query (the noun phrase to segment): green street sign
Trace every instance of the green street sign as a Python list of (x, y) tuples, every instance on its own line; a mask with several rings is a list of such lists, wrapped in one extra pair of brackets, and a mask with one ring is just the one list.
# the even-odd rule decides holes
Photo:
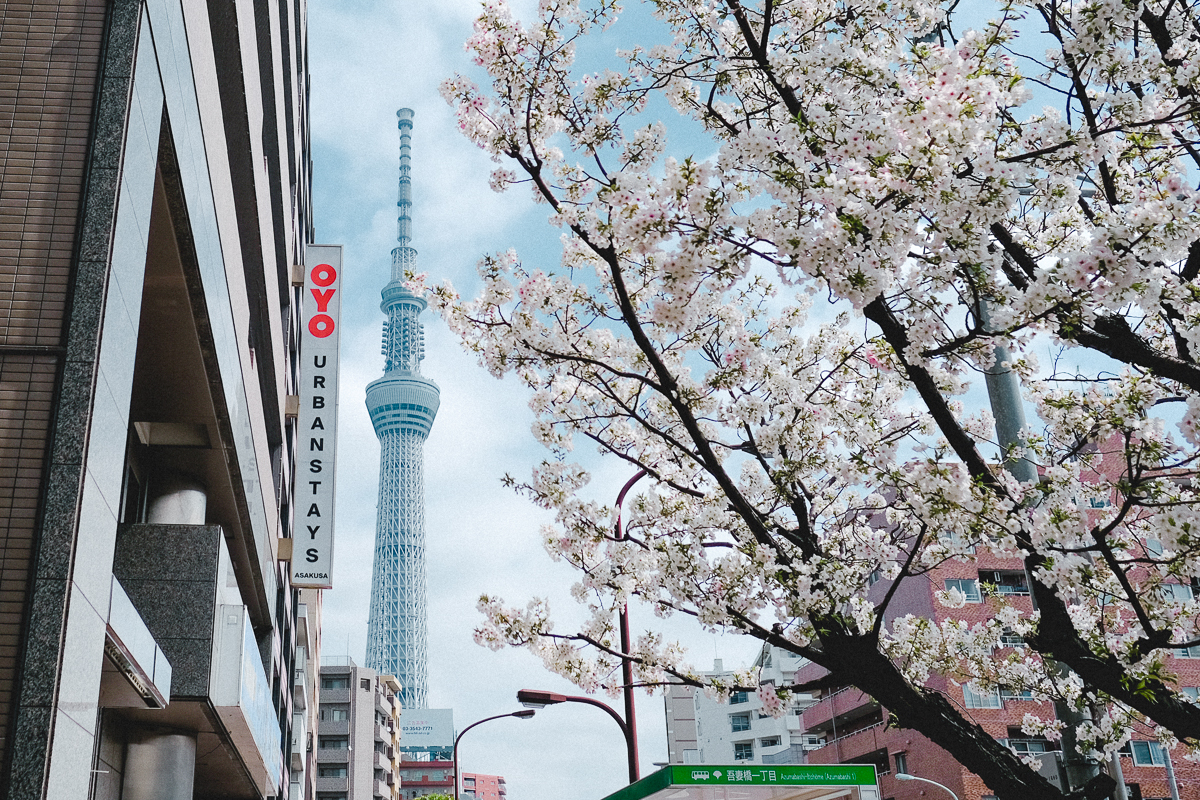
[(855, 764), (801, 765), (748, 765), (670, 765), (609, 796), (603, 800), (735, 800), (804, 800), (820, 798), (845, 798), (849, 800), (878, 800), (877, 779), (874, 766)]

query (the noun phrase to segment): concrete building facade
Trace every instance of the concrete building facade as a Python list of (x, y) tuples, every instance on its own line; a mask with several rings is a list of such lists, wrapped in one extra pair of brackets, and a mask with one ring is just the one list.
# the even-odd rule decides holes
[(0, 796), (15, 798), (311, 798), (306, 736), (297, 737), (316, 688), (302, 680), (319, 651), (319, 596), (302, 599), (284, 563), (292, 530), (292, 457), (296, 442), (287, 399), (296, 394), (298, 293), (292, 275), (312, 241), (304, 1), (6, 0), (0, 6), (0, 509)]
[(326, 657), (320, 671), (320, 702), (317, 732), (316, 800), (397, 800), (400, 796), (400, 718), (402, 711), (399, 699), (400, 685), (394, 676), (377, 674), (374, 670), (360, 667), (347, 657)]
[[(762, 764), (803, 763), (801, 756), (800, 713), (811, 700), (799, 696), (784, 716), (778, 718), (763, 713), (761, 700), (754, 693), (736, 692), (723, 702), (691, 687), (677, 684), (669, 687), (665, 697), (666, 726), (668, 742), (668, 762), (675, 764), (709, 764), (747, 763)], [(790, 682), (796, 671), (806, 662), (790, 653), (768, 647), (763, 649), (753, 666), (761, 683), (780, 685)], [(734, 674), (724, 670), (723, 662), (718, 659), (706, 677), (730, 680)]]

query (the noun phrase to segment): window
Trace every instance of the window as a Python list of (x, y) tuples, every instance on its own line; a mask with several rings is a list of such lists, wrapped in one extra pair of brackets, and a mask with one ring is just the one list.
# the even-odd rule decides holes
[(751, 730), (751, 723), (749, 714), (736, 714), (730, 715), (731, 731), (736, 732)]
[(867, 584), (868, 588), (873, 586), (881, 580), (883, 576), (881, 568), (877, 567), (867, 576)]
[(1156, 742), (1146, 741), (1133, 741), (1128, 744), (1132, 752), (1133, 761), (1136, 766), (1165, 766), (1165, 760), (1161, 745)]
[(1040, 754), (1054, 751), (1054, 749), (1049, 741), (1041, 738), (1009, 738), (1007, 742), (1008, 747), (1018, 754), (1023, 755)]
[(345, 721), (349, 719), (349, 706), (323, 706), (320, 715), (320, 719), (332, 721)]
[(318, 793), (317, 798), (320, 800), (347, 800), (347, 796), (346, 793)]
[(1002, 632), (999, 639), (999, 645), (1002, 647), (1025, 647), (1025, 641), (1022, 636), (1015, 633), (1010, 628), (1005, 628)]
[(1191, 646), (1193, 647), (1180, 648), (1175, 651), (1175, 656), (1179, 658), (1200, 658), (1200, 646)]
[(764, 748), (771, 747), (776, 747), (781, 745), (781, 737), (776, 736), (762, 738), (759, 745)]
[(753, 751), (753, 742), (742, 742), (740, 743), (734, 743), (734, 757), (736, 761), (741, 761), (752, 760), (754, 756)]
[(965, 704), (967, 708), (987, 708), (998, 709), (1002, 707), (1001, 699), (998, 690), (994, 689), (989, 690), (982, 693), (974, 691), (970, 686), (963, 684), (963, 688)]
[(321, 689), (349, 689), (349, 675), (342, 675), (340, 676), (325, 676), (321, 678)]
[(895, 768), (895, 772), (898, 774), (908, 774), (907, 766), (906, 753), (902, 752), (894, 754)]
[(319, 749), (347, 749), (349, 746), (349, 740), (347, 736), (321, 736), (319, 739)]
[(1192, 586), (1183, 584), (1174, 584), (1168, 583), (1161, 585), (1161, 590), (1165, 599), (1185, 602), (1192, 599), (1194, 595)]
[(1182, 694), (1191, 702), (1196, 703), (1200, 703), (1200, 688), (1196, 687), (1181, 687)]
[(965, 597), (967, 603), (977, 603), (981, 602), (981, 596), (978, 581), (974, 579), (950, 579), (945, 581), (945, 587), (946, 591), (957, 590)]
[(999, 691), (1002, 700), (1011, 701), (1032, 701), (1033, 698), (1031, 690), (1019, 690), (1006, 687), (1001, 687)]
[(989, 592), (1001, 595), (1029, 595), (1029, 590), (1025, 573), (1017, 570), (992, 570), (990, 571), (980, 571), (979, 576), (980, 583), (988, 586)]
[(318, 777), (348, 777), (348, 771), (347, 765), (320, 765), (318, 769)]
[(731, 694), (729, 699), (730, 704), (740, 704), (748, 702), (748, 693), (744, 691), (739, 691)]
[(965, 553), (975, 553), (976, 549), (974, 544), (970, 544), (966, 538), (960, 533), (954, 532), (940, 534), (939, 538), (942, 544), (948, 548), (957, 551)]
[(362, 690), (371, 690), (371, 683), (370, 679), (365, 678), (360, 680), (360, 686)]

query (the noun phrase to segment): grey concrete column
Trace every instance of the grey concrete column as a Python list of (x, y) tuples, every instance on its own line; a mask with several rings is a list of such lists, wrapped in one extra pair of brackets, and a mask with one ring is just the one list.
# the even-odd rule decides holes
[(196, 739), (194, 734), (149, 732), (136, 736), (128, 743), (121, 800), (192, 800), (196, 759)]

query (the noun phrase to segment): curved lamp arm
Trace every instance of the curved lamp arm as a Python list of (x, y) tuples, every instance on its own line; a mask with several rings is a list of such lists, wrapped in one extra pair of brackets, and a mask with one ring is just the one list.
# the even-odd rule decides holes
[(636, 740), (632, 729), (613, 708), (604, 703), (585, 696), (571, 696), (540, 690), (520, 690), (517, 694), (518, 702), (533, 708), (537, 708), (567, 702), (582, 703), (600, 708), (611, 716), (621, 729), (626, 741), (630, 784), (636, 782), (639, 776)]
[(463, 736), (473, 728), (486, 722), (506, 717), (514, 717), (525, 719), (532, 717), (536, 713), (535, 709), (529, 708), (518, 711), (496, 715), (479, 720), (464, 728), (456, 737), (453, 744), (453, 765), (454, 799), (459, 800), (459, 788), (460, 782), (458, 764), (458, 745)]

